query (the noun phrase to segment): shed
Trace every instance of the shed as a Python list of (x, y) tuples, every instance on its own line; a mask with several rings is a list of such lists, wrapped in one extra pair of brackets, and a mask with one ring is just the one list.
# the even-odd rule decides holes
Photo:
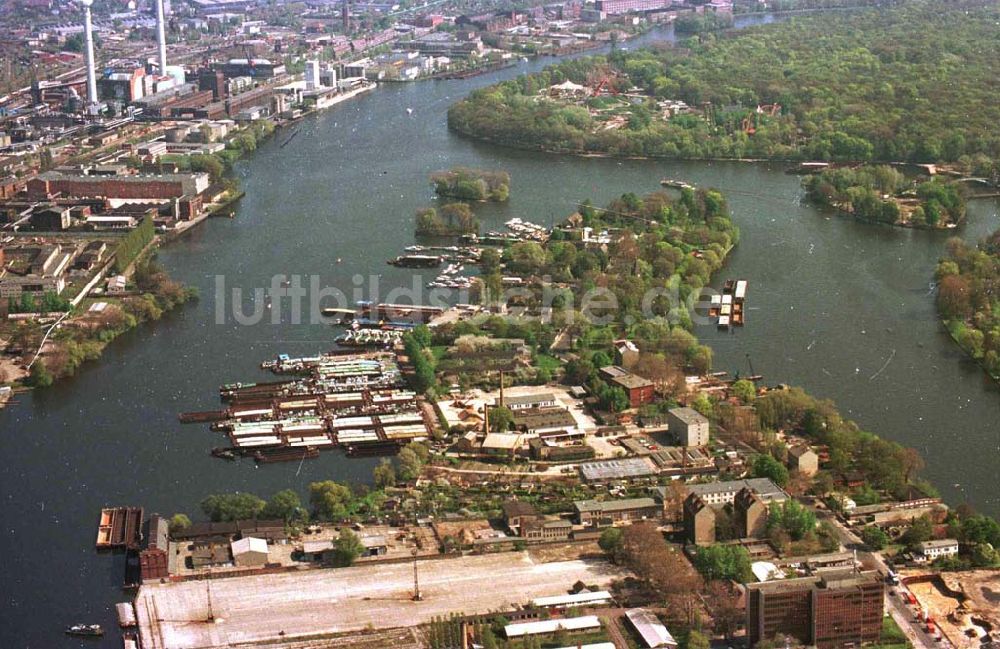
[(504, 627), (505, 634), (508, 639), (544, 634), (553, 633), (559, 630), (576, 631), (601, 628), (600, 621), (595, 615), (572, 618), (564, 618), (509, 624)]
[(235, 565), (240, 566), (261, 566), (267, 563), (268, 555), (268, 547), (267, 542), (263, 539), (252, 537), (245, 537), (231, 543), (231, 549)]

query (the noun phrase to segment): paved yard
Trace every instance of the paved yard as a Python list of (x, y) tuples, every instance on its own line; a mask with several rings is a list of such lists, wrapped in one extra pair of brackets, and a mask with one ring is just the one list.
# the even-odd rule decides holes
[[(624, 574), (620, 569), (602, 560), (536, 562), (523, 553), (508, 553), (421, 562), (419, 571), (422, 602), (412, 602), (413, 568), (411, 563), (365, 565), (344, 569), (314, 570), (296, 573), (147, 585), (140, 589), (136, 602), (142, 645), (147, 649), (214, 649), (252, 642), (263, 647), (289, 646), (297, 639), (316, 638), (359, 629), (413, 626), (450, 612), (482, 613), (523, 604), (536, 597), (565, 593), (576, 580), (603, 586)], [(209, 597), (215, 621), (209, 623)]]

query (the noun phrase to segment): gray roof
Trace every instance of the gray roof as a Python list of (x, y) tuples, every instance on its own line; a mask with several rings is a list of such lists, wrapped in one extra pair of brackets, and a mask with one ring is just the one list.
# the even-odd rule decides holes
[(682, 407), (669, 410), (669, 414), (674, 416), (689, 425), (708, 423), (707, 418), (692, 408), (688, 407)]
[(677, 643), (668, 630), (654, 613), (646, 609), (635, 608), (625, 611), (625, 615), (643, 640), (645, 646), (654, 649), (664, 647), (676, 647)]
[[(520, 395), (516, 396), (506, 395), (504, 397), (504, 405), (515, 404), (527, 404), (551, 401), (555, 401), (555, 396), (551, 393), (540, 393), (538, 394)], [(498, 402), (499, 398), (494, 401)]]
[(640, 477), (654, 474), (655, 472), (650, 462), (643, 458), (624, 458), (620, 459), (589, 462), (580, 464), (580, 472), (585, 480), (602, 480)]
[(738, 480), (688, 485), (688, 491), (693, 494), (702, 495), (725, 493), (731, 492), (735, 493), (747, 487), (759, 495), (765, 502), (786, 500), (788, 495), (768, 478), (753, 478)]
[(652, 498), (646, 497), (607, 501), (586, 500), (573, 502), (575, 507), (579, 512), (604, 512), (619, 511), (651, 507), (657, 507), (656, 503)]

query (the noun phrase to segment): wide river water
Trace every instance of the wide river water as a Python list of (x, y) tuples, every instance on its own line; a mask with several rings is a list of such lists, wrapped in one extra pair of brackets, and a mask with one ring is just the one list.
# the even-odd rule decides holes
[[(3, 558), (0, 648), (74, 646), (61, 629), (74, 622), (97, 622), (114, 629), (113, 602), (122, 600), (123, 556), (95, 553), (96, 520), (101, 506), (135, 504), (168, 515), (179, 510), (198, 516), (198, 502), (209, 493), (243, 490), (266, 496), (288, 486), (304, 493), (308, 482), (323, 479), (367, 481), (374, 461), (328, 453), (311, 462), (262, 466), (214, 460), (207, 451), (224, 440), (202, 426), (179, 426), (177, 412), (216, 408), (220, 383), (266, 378), (257, 365), (278, 353), (311, 354), (331, 347), (336, 330), (320, 324), (217, 324), (215, 286), (219, 275), (228, 287), (266, 287), (278, 273), (314, 275), (350, 294), (355, 274), (380, 276), (382, 290), (409, 285), (413, 273), (384, 263), (413, 241), (413, 212), (433, 199), (427, 174), (456, 165), (507, 169), (513, 178), (510, 203), (479, 209), (486, 230), (516, 215), (549, 225), (567, 215), (585, 197), (601, 205), (620, 193), (658, 190), (661, 177), (672, 177), (724, 189), (743, 237), (722, 275), (750, 280), (747, 327), (730, 335), (705, 326), (696, 333), (715, 349), (716, 369), (747, 372), (747, 354), (768, 383), (789, 383), (834, 400), (866, 429), (919, 449), (928, 462), (925, 473), (954, 505), (966, 500), (986, 513), (1000, 514), (997, 478), (1000, 456), (1000, 396), (995, 386), (940, 332), (929, 284), (947, 235), (868, 226), (805, 206), (798, 178), (764, 164), (633, 161), (539, 155), (470, 142), (446, 131), (446, 108), (472, 89), (545, 65), (541, 60), (486, 76), (466, 80), (392, 85), (303, 121), (296, 139), (283, 148), (281, 133), (236, 168), (247, 193), (233, 219), (213, 219), (162, 250), (159, 257), (177, 279), (201, 289), (201, 300), (115, 341), (100, 361), (88, 364), (76, 377), (34, 394), (24, 395), (0, 414), (0, 554)], [(956, 234), (973, 241), (999, 226), (997, 202), (972, 202), (968, 224)], [(83, 646), (120, 647), (116, 632)], [(643, 42), (673, 37), (668, 30), (644, 36)]]

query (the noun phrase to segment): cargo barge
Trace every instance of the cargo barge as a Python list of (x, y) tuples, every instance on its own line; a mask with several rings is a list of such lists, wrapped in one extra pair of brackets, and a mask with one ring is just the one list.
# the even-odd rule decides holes
[(746, 280), (730, 280), (725, 281), (721, 295), (712, 295), (709, 310), (709, 316), (717, 319), (717, 325), (721, 330), (745, 325), (745, 303), (748, 284)]
[(387, 262), (391, 265), (408, 268), (436, 268), (441, 265), (443, 260), (441, 256), (433, 255), (428, 255), (414, 254), (412, 255), (401, 255)]
[(96, 540), (96, 548), (100, 550), (107, 549), (118, 549), (122, 548), (130, 550), (138, 549), (142, 541), (142, 531), (143, 511), (142, 507), (116, 507), (101, 509)]

